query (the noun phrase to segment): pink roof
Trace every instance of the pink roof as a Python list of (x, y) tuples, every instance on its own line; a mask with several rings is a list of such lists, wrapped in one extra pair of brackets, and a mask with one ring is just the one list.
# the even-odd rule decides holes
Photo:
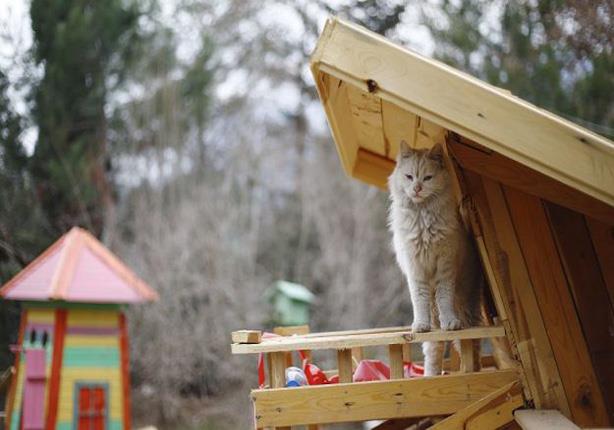
[(73, 302), (116, 303), (135, 303), (159, 299), (157, 293), (141, 280), (93, 236), (85, 230), (75, 226), (0, 289), (0, 296), (7, 299), (44, 301), (49, 300), (61, 300)]

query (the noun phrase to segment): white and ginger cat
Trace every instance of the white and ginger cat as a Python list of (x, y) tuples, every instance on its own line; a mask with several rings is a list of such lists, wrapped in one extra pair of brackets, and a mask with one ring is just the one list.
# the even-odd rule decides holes
[[(483, 277), (477, 253), (472, 240), (461, 219), (453, 193), (450, 176), (444, 164), (442, 145), (436, 145), (429, 150), (413, 150), (403, 141), (400, 146), (396, 167), (389, 179), (391, 202), (389, 223), (393, 236), (393, 245), (398, 263), (408, 282), (414, 314), (412, 330), (416, 332), (424, 332), (432, 329), (455, 330), (479, 324), (483, 281)], [(441, 375), (444, 342), (424, 342), (423, 349), (425, 360), (425, 375)]]

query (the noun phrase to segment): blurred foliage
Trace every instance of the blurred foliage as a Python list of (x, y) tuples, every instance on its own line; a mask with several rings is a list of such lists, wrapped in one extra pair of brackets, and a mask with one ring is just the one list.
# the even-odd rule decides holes
[(612, 49), (614, 45), (614, 27), (609, 23), (614, 12), (611, 0), (590, 1), (582, 0), (563, 1), (555, 0), (493, 2), (482, 0), (445, 1), (435, 14), (425, 14), (425, 20), (436, 40), (436, 56), (446, 62), (469, 72), (493, 84), (510, 90), (513, 94), (609, 137), (614, 137), (614, 60)]

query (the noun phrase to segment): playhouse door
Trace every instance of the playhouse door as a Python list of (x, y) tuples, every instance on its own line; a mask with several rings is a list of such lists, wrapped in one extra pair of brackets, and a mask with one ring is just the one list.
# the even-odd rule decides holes
[(106, 390), (104, 386), (98, 385), (78, 385), (78, 423), (77, 430), (106, 430), (107, 404)]
[(45, 375), (46, 367), (46, 351), (41, 348), (29, 348), (25, 350), (25, 369), (26, 367), (23, 407), (23, 430), (43, 430), (44, 426), (44, 408), (46, 379)]

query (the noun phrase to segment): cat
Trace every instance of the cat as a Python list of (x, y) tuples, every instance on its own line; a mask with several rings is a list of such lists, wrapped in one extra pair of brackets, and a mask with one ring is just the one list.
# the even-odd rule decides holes
[[(412, 332), (426, 332), (432, 329), (453, 330), (479, 325), (482, 291), (484, 280), (477, 251), (470, 235), (462, 222), (452, 188), (450, 173), (445, 166), (442, 146), (438, 143), (430, 149), (412, 149), (402, 140), (395, 169), (388, 179), (391, 201), (389, 216), (389, 224), (393, 237), (393, 246), (398, 264), (407, 280), (413, 309)], [(441, 375), (444, 342), (424, 342), (423, 349), (425, 360), (425, 376)]]

